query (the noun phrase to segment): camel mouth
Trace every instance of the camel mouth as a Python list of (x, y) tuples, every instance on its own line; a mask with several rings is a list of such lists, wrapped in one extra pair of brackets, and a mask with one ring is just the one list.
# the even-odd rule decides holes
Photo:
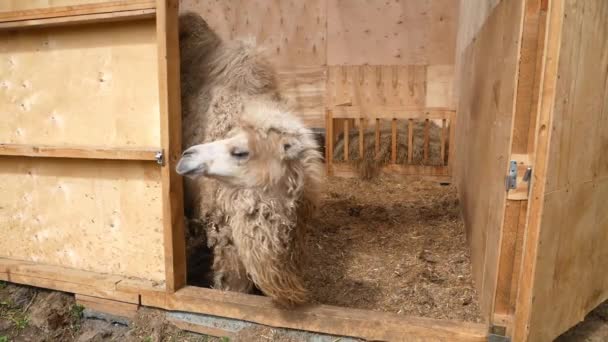
[(181, 175), (191, 178), (196, 178), (205, 174), (206, 168), (204, 164), (201, 164), (195, 161), (190, 158), (181, 158), (178, 163), (176, 167), (176, 172)]

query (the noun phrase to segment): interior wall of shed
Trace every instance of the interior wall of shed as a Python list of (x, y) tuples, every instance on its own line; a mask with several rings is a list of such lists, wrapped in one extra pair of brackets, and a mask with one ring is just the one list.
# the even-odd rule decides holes
[(459, 0), (433, 0), (429, 1), (401, 0), (388, 2), (329, 0), (298, 1), (294, 0), (239, 0), (215, 1), (181, 0), (180, 11), (198, 12), (223, 39), (254, 37), (260, 46), (264, 47), (270, 59), (278, 68), (280, 84), (283, 92), (306, 123), (313, 127), (325, 127), (325, 109), (341, 104), (363, 105), (365, 109), (373, 112), (375, 106), (391, 106), (421, 109), (431, 107), (454, 109), (454, 87), (456, 37)]
[(456, 50), (456, 60), (458, 97), (455, 148), (454, 180), (458, 188), (472, 260), (474, 278), (480, 299), (482, 314), (489, 318), (493, 310), (498, 273), (500, 246), (506, 199), (506, 192), (504, 181), (511, 152), (512, 129), (517, 91), (522, 27), (524, 16), (524, 1), (463, 1), (460, 5), (460, 20)]

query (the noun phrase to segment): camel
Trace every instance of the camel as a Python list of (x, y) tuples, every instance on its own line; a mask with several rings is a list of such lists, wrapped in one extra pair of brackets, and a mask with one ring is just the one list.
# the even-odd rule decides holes
[(213, 252), (213, 288), (249, 293), (257, 289), (286, 307), (307, 302), (307, 291), (300, 276), (305, 229), (316, 206), (320, 182), (322, 177), (322, 158), (313, 134), (285, 104), (280, 95), (276, 82), (276, 73), (252, 41), (222, 42), (199, 15), (187, 13), (180, 16), (180, 47), (181, 53), (184, 151), (175, 170), (185, 177), (186, 206), (191, 217), (197, 217), (204, 221), (207, 243)]

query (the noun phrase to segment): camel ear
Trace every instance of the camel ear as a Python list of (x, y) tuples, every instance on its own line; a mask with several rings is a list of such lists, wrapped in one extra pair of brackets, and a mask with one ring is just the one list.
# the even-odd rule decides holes
[(300, 155), (304, 148), (304, 147), (301, 141), (294, 137), (283, 137), (281, 140), (281, 147), (283, 151), (284, 155), (284, 159), (292, 160), (297, 159)]

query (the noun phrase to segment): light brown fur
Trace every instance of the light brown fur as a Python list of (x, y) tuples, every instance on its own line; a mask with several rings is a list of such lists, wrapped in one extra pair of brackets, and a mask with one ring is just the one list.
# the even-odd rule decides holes
[[(183, 122), (184, 148), (225, 138), (232, 130), (243, 130), (247, 132), (253, 156), (248, 163), (249, 187), (235, 186), (207, 178), (185, 181), (186, 205), (189, 216), (206, 220), (207, 245), (214, 250), (214, 287), (225, 290), (251, 292), (255, 285), (263, 292), (281, 304), (290, 305), (306, 301), (306, 290), (300, 277), (303, 234), (315, 206), (322, 171), (321, 157), (310, 131), (301, 129), (296, 118), (283, 107), (277, 87), (275, 72), (252, 43), (242, 42), (222, 43), (197, 14), (185, 14), (180, 17), (180, 44), (182, 56)], [(305, 147), (297, 159), (281, 159), (281, 141), (286, 138), (294, 139)], [(264, 122), (254, 119), (256, 110), (285, 114), (274, 121)]]

